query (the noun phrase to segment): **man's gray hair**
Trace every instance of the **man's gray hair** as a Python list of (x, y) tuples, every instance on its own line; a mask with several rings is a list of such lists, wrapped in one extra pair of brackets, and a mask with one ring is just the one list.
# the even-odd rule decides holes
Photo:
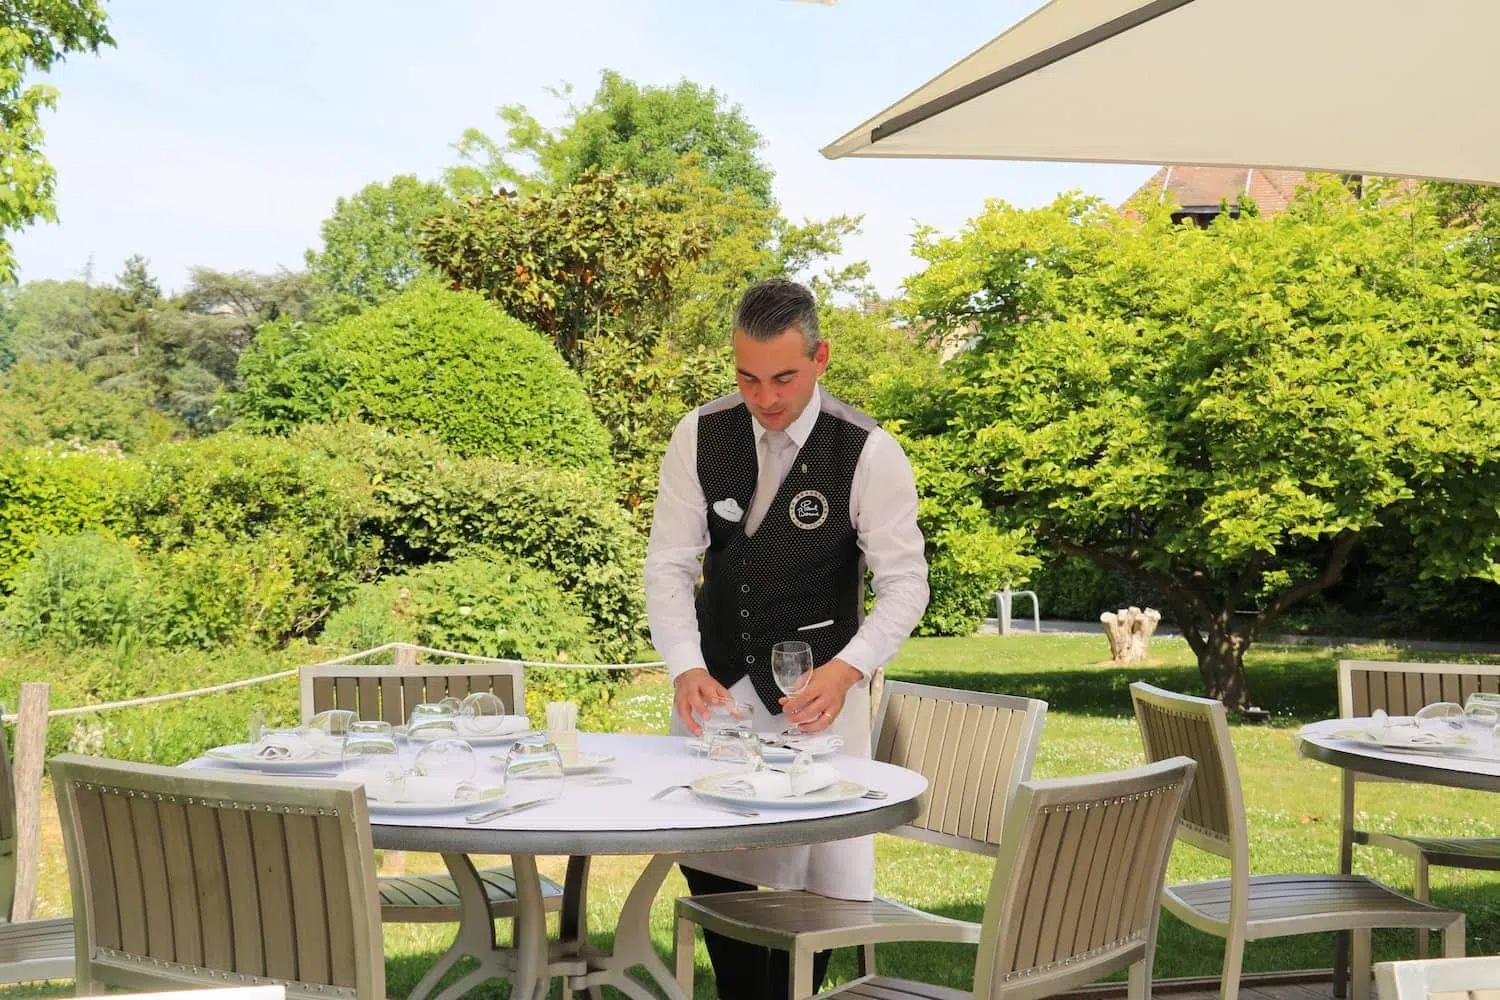
[(734, 315), (733, 329), (759, 341), (771, 340), (790, 328), (796, 328), (803, 336), (806, 353), (811, 356), (821, 341), (818, 322), (817, 303), (811, 291), (803, 285), (782, 277), (775, 277), (758, 282), (743, 294)]

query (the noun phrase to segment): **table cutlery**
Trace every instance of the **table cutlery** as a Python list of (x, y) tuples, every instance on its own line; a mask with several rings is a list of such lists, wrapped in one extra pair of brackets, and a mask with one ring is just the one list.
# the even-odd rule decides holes
[(482, 823), (506, 815), (513, 814), (554, 800), (546, 798), (538, 798), (515, 803), (510, 803), (487, 810), (470, 814), (465, 817), (466, 822), (473, 824)]
[[(701, 806), (744, 817), (751, 817), (760, 816), (758, 811), (714, 803), (698, 798), (695, 803)], [(691, 789), (691, 785), (685, 784), (679, 784), (666, 787), (650, 796), (650, 800), (661, 800), (676, 790)]]
[(886, 791), (875, 789), (869, 789), (860, 797), (867, 799), (878, 800), (885, 799), (889, 796)]

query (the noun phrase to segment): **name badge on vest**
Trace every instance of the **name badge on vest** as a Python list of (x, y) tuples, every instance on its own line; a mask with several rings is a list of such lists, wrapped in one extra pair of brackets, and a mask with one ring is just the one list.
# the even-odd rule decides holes
[(789, 504), (789, 515), (793, 525), (805, 530), (812, 530), (821, 526), (826, 522), (829, 512), (829, 504), (827, 498), (821, 493), (815, 490), (805, 490), (795, 495)]

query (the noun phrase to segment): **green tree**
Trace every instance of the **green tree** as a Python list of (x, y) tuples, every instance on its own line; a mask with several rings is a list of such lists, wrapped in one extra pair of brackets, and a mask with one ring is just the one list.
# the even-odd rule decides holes
[(332, 215), (321, 223), (322, 249), (307, 251), (305, 257), (309, 272), (321, 294), (327, 297), (324, 307), (329, 314), (340, 315), (382, 302), (399, 292), (426, 270), (416, 247), (421, 222), (453, 206), (442, 185), (422, 181), (412, 175), (398, 175), (386, 183), (371, 183), (352, 197), (337, 199)]
[(6, 196), (0, 199), (0, 282), (14, 279), (16, 262), (9, 242), (3, 235), (41, 220), (55, 221), (55, 172), (41, 151), (44, 135), (40, 125), (41, 112), (55, 108), (58, 94), (54, 86), (26, 82), (33, 73), (49, 71), (70, 53), (97, 52), (100, 46), (115, 44), (107, 31), (104, 7), (96, 0), (10, 0), (0, 10), (0, 176), (5, 179)]
[[(455, 145), (462, 162), (445, 174), (449, 187), (462, 196), (490, 195), (503, 186), (527, 192), (573, 184), (589, 171), (616, 171), (646, 187), (664, 186), (678, 177), (684, 156), (698, 154), (712, 186), (724, 192), (741, 192), (760, 208), (771, 208), (773, 172), (758, 153), (765, 141), (737, 106), (715, 90), (684, 80), (671, 87), (642, 86), (611, 70), (605, 70), (590, 102), (569, 107), (561, 126), (546, 130), (523, 104), (501, 106), (497, 113), (505, 127), (505, 139), (497, 140), (477, 129), (469, 129)], [(564, 88), (553, 95), (566, 100), (571, 89)]]
[(269, 327), (266, 339), (247, 355), (242, 370), (246, 383), (232, 406), (253, 428), (280, 432), (304, 420), (356, 419), (397, 430), (423, 430), (461, 456), (496, 455), (513, 462), (607, 473), (609, 439), (591, 409), (581, 383), (544, 338), (473, 293), (449, 291), (434, 281), (420, 281), (383, 305), (321, 327)]
[(922, 235), (916, 249), (929, 266), (908, 284), (914, 315), (945, 333), (979, 328), (977, 344), (954, 359), (956, 386), (940, 418), (930, 420), (1001, 526), (1027, 529), (1049, 548), (1132, 574), (1155, 587), (1198, 657), (1205, 690), (1237, 710), (1251, 705), (1242, 656), (1257, 634), (1291, 607), (1337, 582), (1354, 551), (1374, 532), (1400, 525), (1426, 555), (1425, 575), (1500, 577), (1500, 511), (1500, 338), (1483, 323), (1493, 288), (1475, 279), (1473, 267), (1420, 192), (1369, 186), (1360, 200), (1331, 182), (1303, 193), (1285, 214), (1221, 220), (1206, 230), (1172, 224), (1165, 210), (1146, 207), (1135, 221), (1091, 200), (1071, 196), (1033, 212), (993, 203), (955, 238)]
[(173, 435), (173, 421), (154, 410), (141, 392), (110, 392), (96, 388), (90, 376), (71, 365), (59, 362), (37, 364), (29, 361), (20, 363), (0, 377), (0, 441), (8, 445), (40, 445), (55, 441), (89, 444), (110, 442), (129, 452), (165, 440)]
[[(99, 335), (100, 326), (93, 307), (99, 290), (82, 281), (40, 280), (26, 283), (7, 292), (0, 301), (0, 341), (8, 342), (12, 363), (24, 361), (43, 363), (58, 361), (77, 364), (84, 345)], [(0, 369), (8, 367), (0, 357)]]
[(584, 172), (577, 181), (559, 189), (522, 196), (506, 193), (471, 199), (462, 210), (430, 219), (420, 245), (424, 257), (457, 285), (483, 293), (508, 313), (549, 337), (566, 360), (577, 369), (583, 362), (583, 342), (604, 332), (626, 335), (650, 344), (659, 333), (682, 265), (702, 255), (707, 235), (699, 224), (668, 218), (658, 210), (652, 192), (611, 173)]

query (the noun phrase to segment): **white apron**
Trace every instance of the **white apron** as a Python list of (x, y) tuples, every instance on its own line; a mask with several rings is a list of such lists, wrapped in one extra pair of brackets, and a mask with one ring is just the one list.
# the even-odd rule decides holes
[[(692, 867), (758, 886), (789, 890), (809, 890), (826, 896), (855, 900), (872, 900), (874, 891), (874, 836), (864, 836), (814, 845), (755, 849), (683, 856), (682, 862)], [(843, 709), (825, 732), (841, 735), (845, 741), (841, 753), (867, 758), (871, 756), (870, 708), (868, 681), (860, 681), (848, 691)], [(753, 727), (760, 731), (785, 729), (785, 717), (767, 712), (747, 675), (730, 687), (731, 696), (754, 707)], [(670, 732), (678, 736), (689, 736), (684, 722), (673, 712)]]

